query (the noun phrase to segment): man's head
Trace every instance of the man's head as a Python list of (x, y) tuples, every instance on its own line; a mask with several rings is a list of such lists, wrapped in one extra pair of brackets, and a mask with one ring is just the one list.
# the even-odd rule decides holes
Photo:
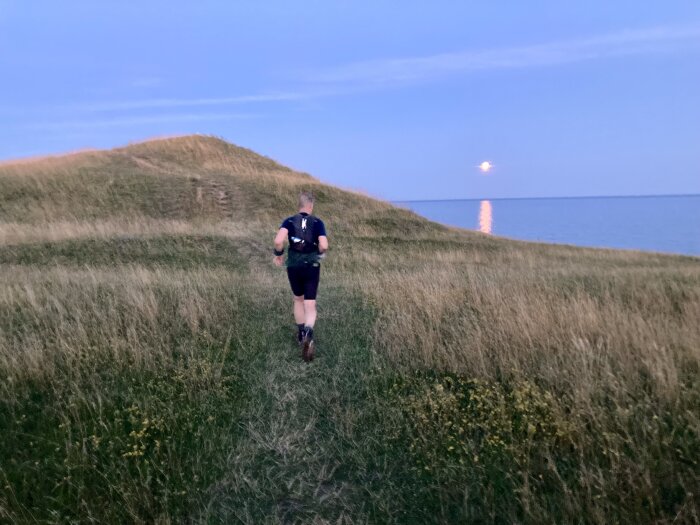
[(298, 203), (300, 212), (305, 212), (311, 214), (313, 210), (314, 200), (313, 194), (308, 191), (302, 191), (299, 196)]

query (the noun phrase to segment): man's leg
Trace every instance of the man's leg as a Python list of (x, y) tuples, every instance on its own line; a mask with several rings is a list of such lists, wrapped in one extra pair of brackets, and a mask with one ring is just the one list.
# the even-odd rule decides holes
[(304, 308), (304, 286), (303, 277), (300, 268), (288, 267), (287, 272), (293, 295), (293, 313), (298, 329), (297, 340), (301, 344), (303, 337), (305, 317)]
[(305, 306), (304, 295), (298, 296), (293, 296), (293, 309), (295, 322), (297, 326), (298, 330), (297, 339), (300, 344), (302, 342), (304, 326), (305, 326)]
[(305, 361), (310, 361), (314, 359), (315, 351), (313, 328), (317, 317), (316, 302), (316, 298), (320, 274), (320, 266), (308, 267), (305, 270), (304, 302), (305, 320), (302, 355)]
[(316, 306), (316, 300), (314, 299), (312, 300), (303, 300), (304, 324), (312, 329), (316, 320), (317, 315)]
[(303, 330), (302, 343), (303, 347), (302, 354), (303, 359), (308, 362), (314, 359), (315, 347), (313, 333), (313, 328), (316, 318), (316, 299), (305, 299), (303, 302), (305, 317), (305, 325)]
[(320, 266), (312, 266), (305, 268), (304, 296), (305, 325), (310, 328), (313, 329), (317, 317), (316, 300), (320, 277)]
[(305, 309), (305, 305), (304, 296), (303, 295), (299, 296), (293, 296), (293, 306), (294, 318), (297, 325), (301, 324), (305, 324), (306, 318)]

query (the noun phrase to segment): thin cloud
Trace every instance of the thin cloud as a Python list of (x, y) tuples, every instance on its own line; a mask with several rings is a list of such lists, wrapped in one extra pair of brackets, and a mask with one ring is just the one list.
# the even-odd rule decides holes
[[(700, 49), (700, 26), (665, 26), (642, 29), (621, 31), (604, 35), (516, 47), (479, 50), (468, 50), (417, 57), (392, 58), (357, 62), (310, 72), (296, 79), (298, 87), (289, 90), (220, 97), (182, 98), (160, 98), (65, 105), (52, 108), (52, 110), (90, 113), (111, 112), (125, 112), (137, 110), (245, 105), (281, 102), (309, 101), (335, 96), (354, 94), (439, 79), (446, 76), (488, 70), (549, 67), (590, 60), (693, 49)], [(220, 120), (222, 116), (173, 115), (158, 117), (139, 117), (103, 120), (93, 126), (114, 126), (134, 124), (190, 120)], [(89, 122), (73, 123), (88, 126)]]
[(194, 122), (207, 121), (222, 121), (244, 119), (259, 118), (263, 115), (255, 114), (174, 114), (170, 115), (143, 116), (129, 117), (123, 117), (95, 120), (66, 121), (35, 123), (27, 124), (26, 129), (45, 130), (86, 129), (144, 125), (167, 123)]
[(90, 111), (96, 112), (117, 111), (140, 109), (171, 108), (180, 107), (194, 107), (243, 104), (299, 100), (312, 97), (313, 93), (271, 93), (224, 97), (187, 99), (179, 98), (166, 98), (111, 102), (65, 106), (58, 109)]
[(700, 27), (658, 27), (639, 30), (627, 30), (606, 35), (534, 45), (497, 49), (444, 53), (420, 57), (395, 58), (358, 62), (316, 73), (310, 76), (312, 81), (324, 84), (356, 84), (368, 86), (392, 85), (430, 79), (448, 74), (485, 70), (555, 66), (589, 60), (672, 51), (700, 44)]

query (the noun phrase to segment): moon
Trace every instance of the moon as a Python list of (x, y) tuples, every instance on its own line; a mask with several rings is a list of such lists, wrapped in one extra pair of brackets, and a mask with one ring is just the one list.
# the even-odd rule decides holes
[(478, 166), (480, 170), (484, 173), (488, 173), (493, 167), (493, 164), (489, 161), (484, 161)]

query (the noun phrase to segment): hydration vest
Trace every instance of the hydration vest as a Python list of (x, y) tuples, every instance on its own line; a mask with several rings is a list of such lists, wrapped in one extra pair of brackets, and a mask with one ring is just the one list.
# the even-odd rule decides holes
[(290, 251), (305, 254), (318, 253), (318, 246), (314, 238), (314, 226), (317, 219), (311, 215), (296, 214), (292, 219), (292, 223), (294, 227), (294, 231), (290, 233), (289, 237), (290, 241)]

